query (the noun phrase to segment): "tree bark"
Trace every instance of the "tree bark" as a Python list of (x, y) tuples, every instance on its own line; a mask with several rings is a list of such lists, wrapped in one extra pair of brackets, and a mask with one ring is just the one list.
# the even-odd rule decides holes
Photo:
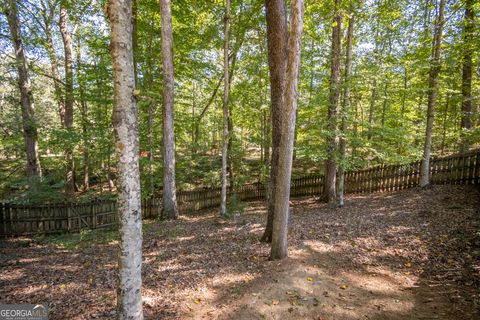
[(28, 71), (28, 66), (19, 24), (16, 0), (9, 0), (5, 2), (5, 10), (11, 35), (11, 39), (15, 52), (15, 58), (18, 75), (18, 84), (20, 91), (20, 97), (23, 131), (25, 143), (26, 161), (26, 169), (27, 177), (31, 178), (36, 177), (42, 177), (42, 171), (38, 152), (37, 135), (37, 126), (35, 118), (35, 109), (31, 84)]
[(134, 69), (135, 81), (135, 85), (137, 88), (138, 84), (138, 74), (137, 66), (138, 44), (138, 30), (137, 26), (138, 16), (138, 5), (137, 0), (132, 0), (132, 39), (133, 59)]
[[(73, 70), (72, 41), (70, 33), (68, 29), (68, 13), (66, 0), (62, 0), (60, 3), (60, 15), (59, 24), (64, 46), (65, 60), (65, 108), (64, 127), (69, 133), (72, 129), (73, 123), (73, 105), (74, 101), (73, 90)], [(65, 152), (66, 160), (65, 184), (66, 193), (70, 195), (75, 192), (75, 167), (72, 143), (67, 143)]]
[(271, 115), (271, 137), (272, 135), (270, 176), (268, 190), (268, 205), (267, 222), (265, 230), (260, 241), (267, 242), (272, 242), (272, 231), (275, 208), (276, 203), (275, 198), (276, 180), (278, 168), (278, 152), (282, 131), (282, 113), (284, 109), (284, 100), (285, 82), (287, 66), (287, 52), (288, 30), (286, 4), (284, 0), (266, 0), (267, 40), (268, 59), (270, 75)]
[(450, 95), (447, 91), (446, 96), (445, 108), (443, 122), (442, 134), (441, 151), (441, 155), (444, 155), (445, 145), (446, 139), (447, 121), (449, 109), (450, 97)]
[(275, 191), (275, 198), (277, 202), (275, 209), (273, 224), (271, 250), (270, 258), (273, 260), (286, 258), (288, 255), (288, 246), (287, 237), (289, 208), (290, 188), (294, 138), (298, 92), (298, 78), (300, 61), (304, 6), (303, 0), (292, 0), (291, 5), (291, 19), (289, 31), (288, 48), (288, 59), (286, 79), (284, 104), (285, 106), (281, 119), (282, 126), (285, 130), (281, 137), (279, 148), (277, 184)]
[(172, 21), (170, 0), (161, 0), (161, 20), (163, 77), (163, 158), (164, 162), (163, 175), (164, 184), (163, 189), (163, 212), (165, 217), (169, 219), (176, 219), (178, 216), (178, 210), (176, 196), (175, 173), (175, 150), (174, 127), (174, 76), (173, 53), (173, 42)]
[(154, 102), (149, 100), (148, 107), (147, 133), (147, 139), (149, 150), (148, 172), (149, 178), (149, 191), (150, 196), (153, 196), (155, 192), (155, 178), (153, 170), (155, 157), (154, 156), (154, 123), (156, 111), (154, 108)]
[(84, 83), (81, 74), (81, 41), (79, 36), (77, 34), (77, 44), (76, 48), (77, 62), (77, 78), (79, 93), (80, 103), (80, 107), (81, 119), (83, 147), (83, 191), (87, 191), (89, 188), (89, 172), (90, 162), (89, 158), (90, 150), (90, 142), (88, 136), (88, 105), (84, 95)]
[(230, 15), (230, 0), (226, 0), (226, 5), (224, 19), (224, 82), (223, 105), (223, 143), (222, 152), (221, 185), (221, 197), (220, 216), (226, 216), (227, 212), (226, 206), (227, 196), (227, 169), (229, 133), (229, 109), (228, 105), (229, 93), (229, 64), (228, 60), (229, 44)]
[(384, 128), (385, 124), (387, 110), (388, 104), (388, 77), (385, 81), (383, 97), (382, 115), (381, 120), (381, 125), (382, 129)]
[(338, 128), (337, 124), (338, 118), (338, 108), (341, 92), (341, 52), (342, 30), (342, 15), (340, 5), (341, 0), (335, 0), (335, 8), (333, 21), (332, 34), (331, 65), (330, 87), (328, 115), (327, 119), (328, 123), (328, 135), (326, 140), (327, 146), (327, 159), (325, 163), (325, 201), (330, 204), (330, 206), (335, 207), (336, 203), (336, 160), (338, 133)]
[(118, 210), (120, 217), (120, 241), (119, 264), (117, 288), (117, 297), (118, 319), (143, 319), (141, 288), (142, 282), (141, 278), (142, 256), (142, 234), (141, 201), (139, 171), (139, 133), (137, 109), (134, 93), (135, 87), (135, 82), (133, 62), (132, 35), (132, 5), (131, 0), (110, 0), (107, 13), (111, 26), (111, 52), (114, 82), (114, 108), (112, 118), (116, 139), (116, 152), (118, 159)]
[(432, 57), (429, 75), (429, 82), (427, 112), (427, 121), (423, 157), (421, 165), (419, 186), (423, 188), (428, 186), (430, 182), (429, 176), (431, 147), (432, 141), (432, 134), (438, 89), (438, 76), (441, 66), (440, 55), (441, 57), (441, 48), (444, 20), (444, 16), (445, 0), (440, 0), (440, 4), (438, 16), (436, 20), (432, 46)]
[(461, 129), (462, 141), (460, 147), (460, 152), (466, 152), (469, 150), (471, 142), (470, 141), (468, 132), (472, 127), (472, 73), (473, 65), (472, 60), (474, 44), (473, 43), (473, 37), (475, 30), (473, 0), (466, 0), (465, 9), (463, 37), (464, 37), (463, 46), (462, 77), (462, 108)]
[(58, 112), (60, 119), (62, 127), (64, 127), (65, 123), (65, 104), (60, 83), (60, 77), (58, 67), (58, 62), (56, 57), (53, 42), (52, 27), (53, 17), (54, 19), (55, 8), (50, 1), (47, 1), (48, 7), (45, 5), (44, 1), (41, 1), (42, 10), (44, 11), (43, 15), (43, 19), (45, 31), (45, 48), (47, 51), (49, 57), (51, 70), (51, 75), (54, 81), (53, 83), (54, 85), (55, 99), (57, 100), (57, 104)]
[(369, 141), (372, 137), (373, 133), (374, 117), (375, 107), (377, 92), (377, 86), (376, 75), (374, 75), (373, 83), (372, 86), (372, 90), (371, 94), (368, 118), (368, 122), (369, 124), (367, 132), (367, 138)]
[(354, 21), (355, 15), (353, 5), (350, 12), (351, 16), (349, 20), (347, 35), (346, 57), (345, 70), (345, 79), (344, 81), (345, 85), (343, 101), (342, 116), (340, 143), (340, 160), (338, 174), (338, 189), (337, 187), (338, 200), (337, 205), (342, 208), (344, 205), (345, 164), (346, 158), (346, 145), (347, 143), (346, 138), (348, 126), (348, 115), (350, 107), (350, 80), (352, 64), (352, 54), (354, 31)]

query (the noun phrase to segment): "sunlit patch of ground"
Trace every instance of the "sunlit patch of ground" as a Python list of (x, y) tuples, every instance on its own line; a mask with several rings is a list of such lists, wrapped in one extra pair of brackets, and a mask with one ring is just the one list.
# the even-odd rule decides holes
[[(260, 202), (251, 203), (242, 214), (225, 221), (214, 216), (217, 210), (207, 211), (166, 222), (151, 221), (145, 224), (143, 251), (143, 290), (145, 319), (317, 319), (478, 319), (480, 298), (480, 193), (473, 187), (437, 186), (428, 190), (411, 190), (382, 194), (348, 196), (345, 208), (331, 210), (314, 198), (294, 200), (289, 235), (289, 258), (282, 261), (268, 261), (269, 246), (259, 242), (265, 219), (265, 206)], [(115, 275), (117, 238), (115, 234), (96, 231), (82, 236), (63, 236), (55, 238), (17, 239), (0, 242), (0, 303), (49, 303), (50, 319), (115, 319)]]

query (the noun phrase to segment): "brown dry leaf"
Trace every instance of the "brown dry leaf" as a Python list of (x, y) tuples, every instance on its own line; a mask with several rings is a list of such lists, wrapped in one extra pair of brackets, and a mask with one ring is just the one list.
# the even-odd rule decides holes
[(346, 284), (342, 284), (340, 287), (340, 289), (344, 290), (348, 288), (348, 285)]

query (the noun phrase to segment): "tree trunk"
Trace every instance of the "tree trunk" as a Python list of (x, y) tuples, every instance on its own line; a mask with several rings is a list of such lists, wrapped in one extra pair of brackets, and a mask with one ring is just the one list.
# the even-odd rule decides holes
[(433, 127), (436, 104), (438, 89), (438, 75), (440, 71), (441, 65), (440, 57), (441, 53), (441, 48), (444, 19), (445, 0), (440, 0), (439, 13), (435, 25), (432, 47), (432, 57), (429, 75), (429, 82), (427, 112), (427, 121), (423, 157), (421, 165), (419, 186), (423, 188), (430, 184), (429, 177), (431, 147), (432, 141), (432, 131)]
[(343, 101), (342, 116), (340, 143), (340, 160), (338, 174), (338, 206), (343, 208), (344, 204), (345, 165), (346, 157), (346, 138), (348, 126), (348, 116), (350, 105), (350, 80), (352, 61), (352, 52), (354, 32), (354, 10), (352, 5), (350, 14), (351, 14), (349, 21), (347, 35), (346, 59), (345, 70), (345, 85)]
[(89, 188), (89, 169), (90, 163), (89, 159), (90, 143), (88, 136), (88, 106), (84, 96), (84, 83), (80, 73), (81, 67), (81, 43), (80, 38), (77, 34), (77, 44), (76, 48), (77, 62), (77, 78), (80, 100), (80, 108), (82, 127), (83, 153), (83, 191), (87, 191)]
[(382, 129), (384, 128), (385, 124), (387, 110), (388, 104), (388, 79), (385, 79), (384, 91), (383, 96), (383, 103), (382, 110), (381, 125)]
[(462, 142), (460, 148), (460, 152), (467, 152), (469, 149), (471, 144), (468, 131), (472, 128), (472, 72), (473, 66), (472, 59), (474, 44), (472, 40), (475, 31), (473, 0), (466, 0), (465, 9), (463, 37), (464, 37), (463, 50), (462, 73), (462, 109), (461, 128)]
[(12, 43), (15, 50), (15, 54), (18, 76), (18, 84), (20, 91), (20, 96), (23, 132), (25, 141), (26, 161), (26, 169), (27, 177), (31, 178), (36, 177), (41, 177), (42, 173), (38, 151), (37, 136), (37, 127), (35, 117), (35, 110), (31, 85), (28, 70), (27, 57), (26, 59), (19, 23), (16, 2), (16, 0), (8, 0), (5, 4), (5, 9), (10, 31)]
[(138, 30), (137, 26), (138, 16), (138, 5), (137, 0), (132, 0), (132, 39), (133, 61), (134, 68), (135, 82), (135, 86), (138, 87), (138, 74), (137, 66), (138, 44)]
[[(235, 184), (233, 156), (232, 152), (234, 140), (233, 123), (233, 116), (232, 118), (233, 110), (233, 106), (230, 102), (228, 105), (228, 133), (227, 156), (227, 168), (229, 180), (229, 185), (230, 193), (234, 193)], [(230, 90), (231, 83), (233, 78), (234, 70), (237, 58), (237, 54), (238, 50), (235, 50), (233, 54), (229, 72), (229, 81), (228, 85)]]
[(178, 210), (176, 196), (175, 173), (175, 150), (174, 127), (174, 76), (173, 53), (173, 44), (172, 21), (170, 0), (161, 0), (161, 18), (163, 77), (163, 145), (163, 159), (164, 163), (163, 176), (164, 183), (163, 188), (163, 212), (165, 217), (169, 219), (176, 219), (178, 216)]
[(55, 53), (53, 41), (52, 28), (52, 22), (54, 18), (55, 8), (52, 3), (48, 1), (48, 8), (43, 1), (41, 1), (42, 9), (45, 13), (42, 15), (45, 28), (45, 48), (48, 54), (50, 62), (51, 71), (51, 75), (54, 80), (53, 84), (54, 84), (55, 99), (57, 100), (57, 104), (58, 112), (62, 126), (64, 126), (65, 114), (65, 108), (64, 99), (62, 93), (60, 78), (58, 67), (58, 62)]
[(271, 132), (272, 139), (271, 152), (270, 178), (267, 192), (268, 196), (268, 212), (266, 228), (260, 241), (267, 242), (272, 242), (272, 231), (275, 208), (276, 203), (275, 198), (276, 180), (278, 168), (278, 150), (282, 133), (282, 113), (284, 109), (284, 100), (285, 82), (287, 66), (287, 50), (288, 30), (286, 4), (284, 0), (266, 0), (267, 40), (268, 59), (270, 75), (271, 113), (271, 123), (272, 127)]
[[(72, 129), (73, 123), (73, 105), (74, 101), (73, 90), (73, 71), (72, 42), (70, 33), (68, 29), (68, 14), (66, 6), (67, 6), (66, 0), (62, 0), (60, 3), (60, 17), (59, 24), (64, 46), (65, 58), (65, 110), (64, 127), (69, 133)], [(73, 147), (72, 143), (67, 143), (65, 152), (66, 160), (65, 184), (66, 193), (70, 195), (75, 192), (75, 166), (73, 152)]]
[(118, 202), (118, 207), (120, 227), (120, 244), (117, 292), (118, 319), (143, 319), (142, 300), (142, 282), (141, 278), (142, 256), (142, 235), (141, 202), (139, 170), (139, 133), (137, 109), (134, 95), (135, 85), (132, 42), (132, 5), (131, 0), (110, 0), (107, 13), (111, 26), (111, 52), (114, 82), (114, 108), (112, 118), (116, 139), (116, 151), (118, 159), (118, 191), (119, 195)]
[(229, 133), (229, 109), (228, 105), (229, 93), (229, 64), (228, 60), (229, 44), (230, 13), (230, 0), (226, 0), (226, 5), (224, 19), (224, 83), (223, 106), (223, 143), (222, 152), (221, 185), (221, 197), (220, 216), (226, 216), (227, 212), (226, 208), (227, 194), (227, 169)]
[(275, 198), (277, 201), (275, 208), (273, 223), (271, 251), (270, 258), (274, 260), (288, 257), (287, 241), (290, 189), (293, 149), (298, 91), (298, 78), (300, 61), (304, 5), (303, 0), (292, 0), (291, 5), (291, 19), (289, 31), (288, 46), (288, 59), (285, 89), (284, 108), (281, 120), (282, 126), (285, 130), (281, 137), (279, 148), (277, 184), (275, 190)]
[(374, 77), (372, 87), (371, 97), (370, 102), (369, 113), (368, 122), (369, 124), (367, 132), (367, 138), (369, 141), (372, 137), (373, 133), (374, 117), (375, 107), (377, 92), (377, 86), (376, 75), (374, 75)]
[(447, 121), (449, 108), (450, 96), (450, 95), (447, 91), (446, 98), (445, 107), (443, 123), (442, 135), (441, 150), (441, 155), (444, 155), (445, 145), (446, 139)]
[(335, 10), (332, 31), (331, 69), (329, 101), (328, 115), (327, 119), (328, 123), (328, 135), (326, 140), (327, 146), (327, 159), (325, 163), (325, 201), (330, 204), (330, 206), (335, 207), (336, 203), (336, 161), (338, 130), (337, 126), (338, 116), (338, 108), (341, 92), (341, 55), (342, 25), (342, 15), (340, 5), (340, 0), (335, 0)]
[(233, 125), (232, 112), (232, 105), (233, 104), (229, 103), (228, 126), (228, 131), (229, 135), (227, 136), (229, 137), (227, 147), (227, 167), (229, 182), (229, 187), (230, 193), (234, 193), (235, 188), (234, 163), (233, 162), (234, 156), (232, 151), (233, 147), (234, 139)]
[(266, 169), (268, 169), (268, 168), (270, 164), (270, 145), (271, 137), (270, 133), (271, 121), (271, 112), (270, 108), (265, 110), (264, 111), (263, 119), (264, 121), (264, 126), (263, 124), (264, 133), (263, 158), (263, 162)]
[(196, 108), (196, 83), (195, 80), (192, 84), (192, 108), (191, 129), (191, 157), (193, 160), (196, 153), (196, 140), (195, 136), (196, 130), (196, 123), (195, 125), (196, 116), (195, 112)]

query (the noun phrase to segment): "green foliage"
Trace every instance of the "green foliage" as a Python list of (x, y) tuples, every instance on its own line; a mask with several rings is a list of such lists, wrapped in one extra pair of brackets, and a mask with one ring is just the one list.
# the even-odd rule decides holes
[[(113, 89), (111, 60), (109, 52), (109, 27), (103, 10), (107, 2), (103, 0), (69, 2), (68, 8), (72, 27), (74, 51), (80, 46), (81, 60), (74, 62), (74, 125), (70, 131), (62, 127), (58, 110), (59, 97), (55, 93), (45, 31), (51, 29), (54, 53), (60, 76), (60, 90), (63, 94), (64, 61), (61, 38), (58, 27), (58, 1), (38, 1), (30, 2), (19, 1), (21, 28), (30, 64), (30, 75), (35, 106), (40, 156), (45, 177), (42, 181), (25, 181), (24, 146), (16, 71), (9, 39), (1, 36), (0, 94), (0, 198), (22, 203), (46, 203), (65, 200), (62, 190), (65, 170), (64, 148), (72, 147), (74, 151), (78, 192), (76, 201), (114, 197), (115, 189), (108, 180), (116, 180), (115, 140), (111, 122)], [(349, 170), (380, 164), (404, 163), (421, 158), (425, 132), (427, 85), (435, 10), (432, 2), (380, 1), (364, 2), (349, 0), (342, 2), (345, 29), (351, 17), (350, 4), (355, 5), (356, 22), (347, 137), (347, 157), (342, 165)], [(180, 0), (172, 2), (175, 76), (175, 127), (177, 188), (183, 190), (198, 187), (219, 187), (220, 181), (222, 130), (222, 92), (223, 1), (195, 1)], [(259, 152), (271, 142), (269, 77), (264, 0), (233, 0), (232, 4), (230, 53), (232, 142), (230, 153), (236, 185), (268, 180), (269, 167)], [(326, 130), (329, 87), (332, 16), (334, 1), (307, 0), (306, 4), (300, 74), (296, 140), (293, 173), (294, 177), (322, 172), (326, 153), (326, 138), (333, 133)], [(162, 188), (162, 84), (160, 16), (157, 0), (138, 1), (134, 55), (137, 74), (136, 95), (140, 128), (140, 165), (142, 196), (156, 195)], [(462, 131), (460, 126), (462, 115), (462, 62), (465, 48), (473, 48), (473, 69), (478, 70), (480, 39), (476, 33), (470, 43), (464, 42), (464, 2), (448, 2), (436, 114), (433, 132), (433, 156), (458, 152), (461, 140), (468, 138), (473, 148), (480, 146), (478, 104), (480, 93), (479, 75), (474, 73), (472, 92), (474, 111), (472, 120), (474, 128)], [(83, 190), (84, 153), (88, 151), (90, 190)], [(0, 15), (0, 33), (8, 35), (5, 17)], [(51, 7), (52, 17), (42, 7), (42, 3)], [(479, 5), (473, 8), (478, 19)]]
[(63, 182), (57, 182), (58, 180), (51, 176), (46, 176), (41, 179), (37, 177), (31, 178), (24, 178), (10, 186), (18, 191), (9, 199), (9, 203), (20, 204), (28, 204), (35, 205), (53, 203), (65, 202), (66, 198), (64, 192), (63, 193), (64, 187)]

